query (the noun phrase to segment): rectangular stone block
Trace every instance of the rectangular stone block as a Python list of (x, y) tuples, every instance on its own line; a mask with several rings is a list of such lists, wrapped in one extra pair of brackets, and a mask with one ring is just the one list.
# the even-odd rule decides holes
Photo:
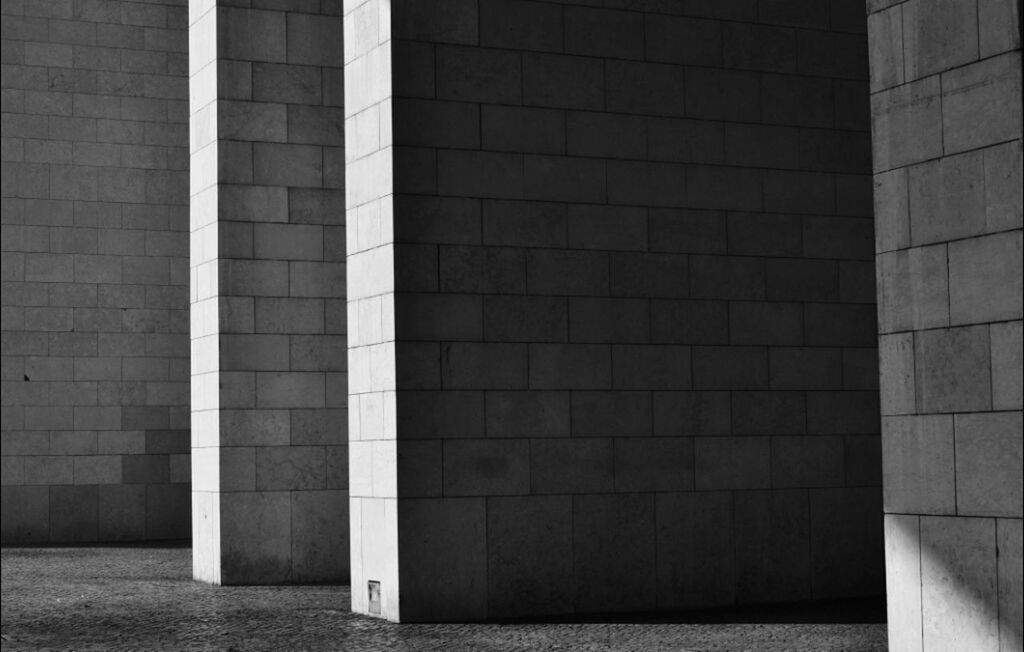
[(443, 462), (444, 466), (443, 480), (444, 496), (474, 496), (517, 495), (530, 493), (530, 443), (523, 440), (498, 439), (486, 440), (470, 439), (444, 442)]
[(505, 437), (566, 437), (570, 435), (570, 392), (506, 392), (494, 391), (486, 393), (486, 428), (488, 436)]
[(921, 518), (920, 542), (922, 550), (931, 553), (921, 555), (921, 591), (924, 649), (949, 650), (964, 648), (981, 651), (997, 650), (999, 645), (998, 617), (987, 610), (997, 602), (997, 565), (995, 543), (995, 520), (967, 518), (926, 516)]
[(734, 515), (737, 594), (749, 595), (751, 599), (805, 599), (811, 594), (811, 575), (810, 560), (806, 552), (810, 543), (809, 502), (805, 490), (788, 490), (784, 491), (753, 491), (736, 493), (734, 500)]
[[(581, 496), (573, 498), (573, 558), (577, 610), (588, 612), (621, 610), (625, 606), (654, 607), (656, 594), (656, 546), (654, 516), (654, 496), (649, 494)], [(613, 522), (619, 526), (608, 529)]]
[(984, 325), (919, 332), (915, 334), (915, 382), (918, 409), (926, 413), (964, 411), (978, 411), (992, 409), (988, 330)]
[(1021, 465), (1022, 453), (1021, 431), (1022, 430), (1021, 412), (957, 414), (955, 421), (956, 441), (956, 499), (958, 515), (1020, 517), (1022, 513), (1022, 489), (1018, 471)]
[(942, 78), (942, 127), (943, 145), (945, 153), (953, 153), (1015, 139), (1021, 138), (1021, 123), (1012, 116), (1019, 115), (1022, 109), (1021, 88), (1022, 81), (1020, 52), (1011, 52), (943, 73)]
[(990, 332), (992, 355), (992, 378), (993, 408), (998, 410), (1013, 409), (1020, 409), (1022, 404), (1022, 384), (1021, 380), (1022, 358), (1021, 321), (990, 325)]
[(1022, 247), (1021, 232), (1005, 233), (954, 242), (949, 245), (950, 320), (953, 325), (969, 323), (1001, 321), (1020, 318), (1022, 314)]
[(572, 580), (572, 499), (567, 496), (496, 497), (488, 501), (487, 517), (488, 593), (488, 613), (493, 616), (517, 616), (535, 613), (567, 613), (573, 609)]
[(954, 514), (956, 507), (956, 495), (954, 471), (954, 435), (952, 418), (947, 415), (888, 417), (883, 420), (882, 446), (884, 502), (886, 512), (945, 514)]
[(941, 109), (939, 78), (933, 76), (877, 93), (871, 97), (873, 134), (873, 166), (876, 173), (939, 156), (942, 152), (943, 113)]
[(555, 438), (530, 441), (530, 481), (532, 494), (561, 494), (570, 493), (587, 494), (614, 491), (614, 467), (613, 440), (608, 438)]
[(699, 491), (707, 490), (768, 488), (771, 484), (770, 443), (768, 437), (719, 437), (711, 438), (699, 437), (694, 439), (694, 458), (695, 488)]

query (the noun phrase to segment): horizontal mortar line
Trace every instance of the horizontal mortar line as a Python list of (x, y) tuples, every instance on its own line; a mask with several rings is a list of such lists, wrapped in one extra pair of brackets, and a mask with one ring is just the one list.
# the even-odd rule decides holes
[[(1006, 50), (968, 61), (951, 68), (947, 68), (912, 80), (906, 81), (900, 84), (873, 91), (869, 91), (869, 97), (875, 97), (894, 89), (901, 88), (935, 77), (952, 72), (984, 62), (1015, 53), (1020, 53), (1022, 49), (1018, 48)], [(939, 97), (950, 93), (941, 91), (932, 97)]]
[(962, 236), (947, 240), (928, 242), (910, 245), (902, 248), (887, 250), (875, 253), (875, 257), (893, 253), (908, 252), (920, 249), (939, 246), (980, 239), (992, 236), (1020, 232), (1022, 226), (1013, 226), (1005, 228), (972, 235)]
[(1021, 315), (991, 321), (960, 323), (941, 326), (932, 326), (896, 331), (879, 331), (878, 336), (880, 337), (896, 335), (911, 334), (929, 332), (946, 331), (956, 329), (970, 328), (1003, 324), (1011, 324), (1022, 321)]
[(1012, 138), (953, 152), (945, 153), (932, 157), (881, 170), (875, 170), (872, 174), (876, 176), (899, 170), (903, 170), (918, 166), (926, 163), (941, 162), (942, 160), (972, 153), (981, 152), (985, 150), (1023, 141), (1019, 134), (1017, 137)]
[(660, 114), (651, 114), (616, 111), (605, 109), (554, 106), (535, 104), (513, 104), (498, 102), (483, 102), (431, 97), (396, 95), (391, 95), (392, 104), (396, 100), (413, 100), (425, 102), (439, 102), (472, 105), (485, 107), (492, 106), (506, 108), (532, 109), (554, 111), (641, 118), (650, 118), (679, 121), (700, 122), (728, 125), (747, 125), (772, 127), (813, 129), (854, 134), (871, 134), (870, 128), (856, 129), (788, 123), (760, 122), (703, 117)]
[[(719, 70), (784, 75), (808, 79), (821, 79), (864, 82), (868, 81), (868, 70), (864, 69), (865, 77), (838, 77), (833, 74), (804, 72), (800, 70), (799, 52), (794, 41), (794, 68), (782, 70), (772, 69), (728, 67), (724, 64), (717, 66), (700, 63), (685, 63), (648, 59), (646, 53), (640, 58), (634, 58), (566, 52), (563, 45), (563, 50), (540, 50), (516, 48), (479, 44), (479, 37), (476, 43), (464, 43), (437, 41), (402, 37), (393, 33), (391, 42), (402, 43), (429, 44), (437, 48), (460, 49), (469, 49), (490, 52), (505, 52), (511, 54), (570, 57), (595, 61), (623, 62), (708, 70)], [(750, 25), (775, 29), (792, 30), (795, 37), (798, 32), (828, 35), (843, 34), (855, 35), (864, 41), (863, 54), (867, 65), (868, 59), (867, 34), (842, 32), (756, 23), (743, 23)], [(740, 22), (721, 19), (707, 19), (713, 22)]]

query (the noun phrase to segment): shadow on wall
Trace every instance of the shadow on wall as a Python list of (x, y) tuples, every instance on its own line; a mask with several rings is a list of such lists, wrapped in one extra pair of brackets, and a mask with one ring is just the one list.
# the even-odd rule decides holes
[(1020, 650), (1022, 643), (1022, 521), (1018, 519), (900, 515), (887, 515), (885, 536), (888, 595), (889, 644), (891, 651), (953, 649), (978, 651)]

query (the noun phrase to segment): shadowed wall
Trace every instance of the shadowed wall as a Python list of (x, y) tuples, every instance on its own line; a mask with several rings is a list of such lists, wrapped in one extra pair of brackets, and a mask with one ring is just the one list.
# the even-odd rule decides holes
[(187, 23), (185, 3), (173, 0), (144, 3), (105, 0), (3, 2), (3, 204), (2, 439), (3, 479), (2, 538), (4, 542), (65, 542), (185, 538), (189, 536), (188, 323)]
[(1021, 78), (1019, 2), (1011, 1), (870, 3), (871, 75), (883, 436), (884, 490), (890, 647), (894, 652), (946, 650), (1019, 650), (1021, 646), (1022, 439), (1021, 380), (1022, 253), (1021, 248)]
[[(350, 298), (365, 278), (382, 279), (365, 303), (376, 339), (352, 357), (352, 406), (360, 404), (361, 431), (352, 430), (352, 486), (364, 520), (354, 522), (353, 578), (383, 581), (384, 614), (402, 620), (440, 620), (548, 613), (639, 610), (879, 594), (882, 570), (876, 349), (864, 12), (860, 3), (671, 3), (645, 11), (596, 8), (547, 1), (358, 3), (345, 18), (355, 42), (347, 59), (349, 144), (373, 144), (348, 153), (352, 188), (373, 177), (381, 190), (349, 195), (349, 222), (373, 237), (348, 246), (367, 271), (350, 277)], [(361, 586), (354, 592), (356, 610), (367, 610)]]

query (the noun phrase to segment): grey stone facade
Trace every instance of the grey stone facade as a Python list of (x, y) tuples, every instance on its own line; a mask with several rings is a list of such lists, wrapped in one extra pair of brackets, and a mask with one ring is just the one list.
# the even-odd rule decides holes
[(2, 3), (3, 192), (2, 225), (3, 274), (2, 368), (3, 542), (99, 541), (183, 538), (189, 533), (188, 189), (187, 24), (183, 2), (15, 1)]
[(404, 622), (631, 611), (888, 595), (892, 650), (1021, 649), (1021, 4), (1015, 0), (747, 0), (719, 3), (678, 0), (192, 0), (190, 7), (114, 0), (4, 3), (3, 60), (3, 541), (162, 538), (187, 534), (191, 490), (194, 575), (217, 584), (352, 581), (352, 609)]
[(1021, 68), (1018, 2), (926, 2), (913, 1), (875, 9), (870, 15), (878, 289), (890, 643), (892, 650), (1021, 649), (1021, 469), (1022, 465), (1021, 376), (1022, 259), (1021, 250)]

